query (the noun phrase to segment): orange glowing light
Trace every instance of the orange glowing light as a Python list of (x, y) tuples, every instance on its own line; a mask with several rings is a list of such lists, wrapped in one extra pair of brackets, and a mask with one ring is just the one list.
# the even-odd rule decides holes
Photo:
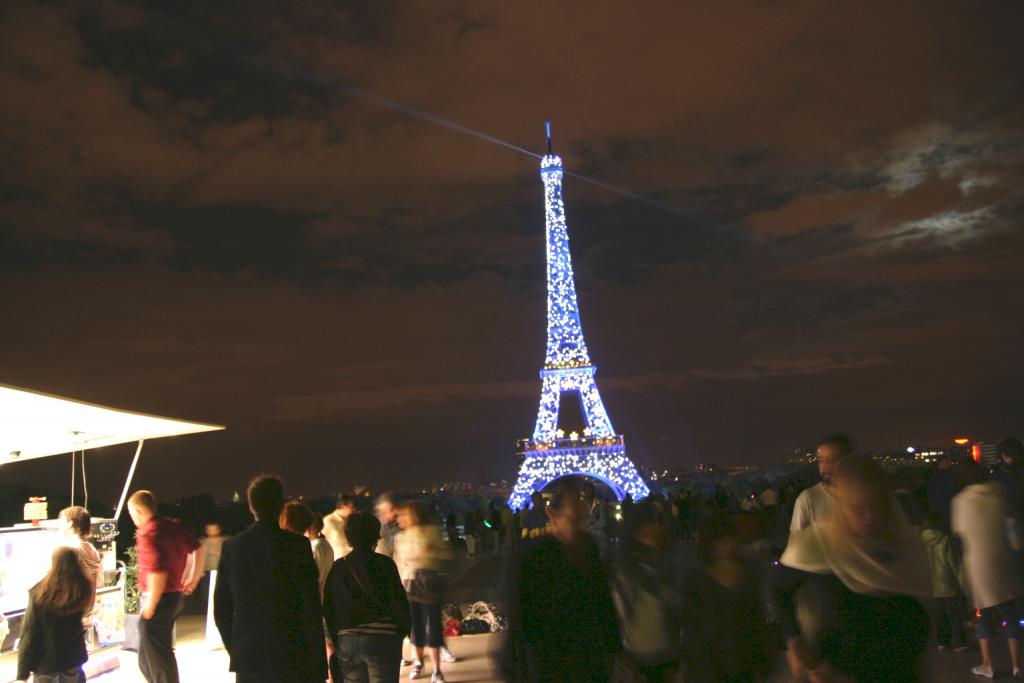
[(971, 456), (975, 462), (980, 462), (982, 454), (981, 451), (981, 446), (978, 444), (974, 444), (971, 449)]
[(962, 446), (967, 444), (971, 441), (967, 438), (960, 437), (962, 438), (957, 438), (954, 440), (954, 444)]

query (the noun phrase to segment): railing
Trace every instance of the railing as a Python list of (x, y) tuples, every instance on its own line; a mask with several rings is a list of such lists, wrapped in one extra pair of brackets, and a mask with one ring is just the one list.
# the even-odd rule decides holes
[(601, 437), (585, 435), (580, 435), (575, 438), (569, 437), (557, 438), (550, 441), (544, 441), (520, 440), (519, 445), (522, 453), (531, 453), (577, 448), (598, 447), (624, 447), (624, 440), (621, 435), (605, 436)]

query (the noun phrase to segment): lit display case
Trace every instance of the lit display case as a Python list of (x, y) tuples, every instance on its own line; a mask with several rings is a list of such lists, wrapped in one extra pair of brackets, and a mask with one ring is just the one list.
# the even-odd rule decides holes
[(26, 525), (0, 529), (0, 609), (9, 619), (13, 616), (20, 616), (25, 610), (27, 604), (28, 590), (44, 576), (50, 567), (50, 559), (54, 550), (60, 543), (60, 535), (55, 527), (45, 526), (34, 527)]
[[(61, 536), (57, 529), (55, 520), (47, 520), (36, 526), (28, 525), (0, 528), (0, 609), (11, 624), (11, 633), (2, 645), (3, 650), (12, 649), (20, 633), (21, 621), (27, 606), (28, 592), (49, 570), (52, 552), (61, 544)], [(124, 595), (116, 560), (116, 523), (112, 520), (93, 520), (93, 543), (100, 552), (104, 577), (104, 587), (98, 590), (96, 608), (91, 618), (92, 625), (87, 641), (91, 649), (121, 643), (124, 638)]]
[[(23, 388), (0, 384), (0, 466), (37, 458), (71, 455), (72, 472), (78, 472), (77, 454), (81, 452), (82, 489), (86, 490), (85, 451), (134, 442), (135, 450), (113, 518), (120, 517), (145, 440), (223, 430), (223, 425), (189, 422), (108, 407)], [(32, 498), (25, 507), (25, 518), (40, 523), (0, 529), (0, 609), (10, 622), (10, 633), (0, 645), (0, 649), (10, 649), (16, 643), (28, 597), (28, 591), (48, 570), (53, 549), (61, 542), (54, 522), (46, 520), (45, 498)], [(117, 643), (124, 640), (124, 572), (118, 572), (115, 552), (116, 522), (112, 520), (93, 520), (93, 542), (102, 557), (104, 586), (97, 591), (97, 605), (85, 623), (90, 649)], [(75, 501), (75, 477), (71, 482), (70, 501)]]

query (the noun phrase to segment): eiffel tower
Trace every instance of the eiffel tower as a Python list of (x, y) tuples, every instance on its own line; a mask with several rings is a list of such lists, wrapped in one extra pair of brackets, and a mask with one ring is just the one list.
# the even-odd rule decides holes
[[(542, 386), (538, 415), (532, 438), (518, 441), (519, 474), (508, 504), (513, 510), (525, 507), (534, 492), (541, 490), (551, 482), (564, 476), (581, 475), (595, 478), (608, 485), (620, 501), (628, 494), (635, 500), (649, 496), (649, 488), (627, 456), (623, 436), (615, 433), (595, 383), (596, 368), (591, 362), (583, 335), (571, 261), (562, 194), (563, 167), (561, 159), (552, 153), (550, 122), (547, 122), (547, 154), (542, 157), (540, 172), (545, 194), (547, 281), (547, 341), (544, 367), (540, 372)], [(576, 394), (579, 398), (584, 425), (582, 433), (574, 431), (567, 435), (558, 425), (561, 398), (564, 393)]]

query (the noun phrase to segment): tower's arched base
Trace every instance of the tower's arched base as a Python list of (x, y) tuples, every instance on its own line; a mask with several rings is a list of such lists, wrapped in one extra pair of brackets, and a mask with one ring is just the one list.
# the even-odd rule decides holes
[(552, 481), (570, 475), (580, 475), (592, 477), (606, 483), (621, 501), (628, 493), (634, 500), (646, 498), (651, 491), (625, 453), (625, 448), (582, 447), (571, 449), (557, 449), (564, 452), (536, 451), (527, 454), (523, 460), (515, 486), (509, 500), (510, 507), (515, 511), (529, 504), (532, 494), (543, 489)]

